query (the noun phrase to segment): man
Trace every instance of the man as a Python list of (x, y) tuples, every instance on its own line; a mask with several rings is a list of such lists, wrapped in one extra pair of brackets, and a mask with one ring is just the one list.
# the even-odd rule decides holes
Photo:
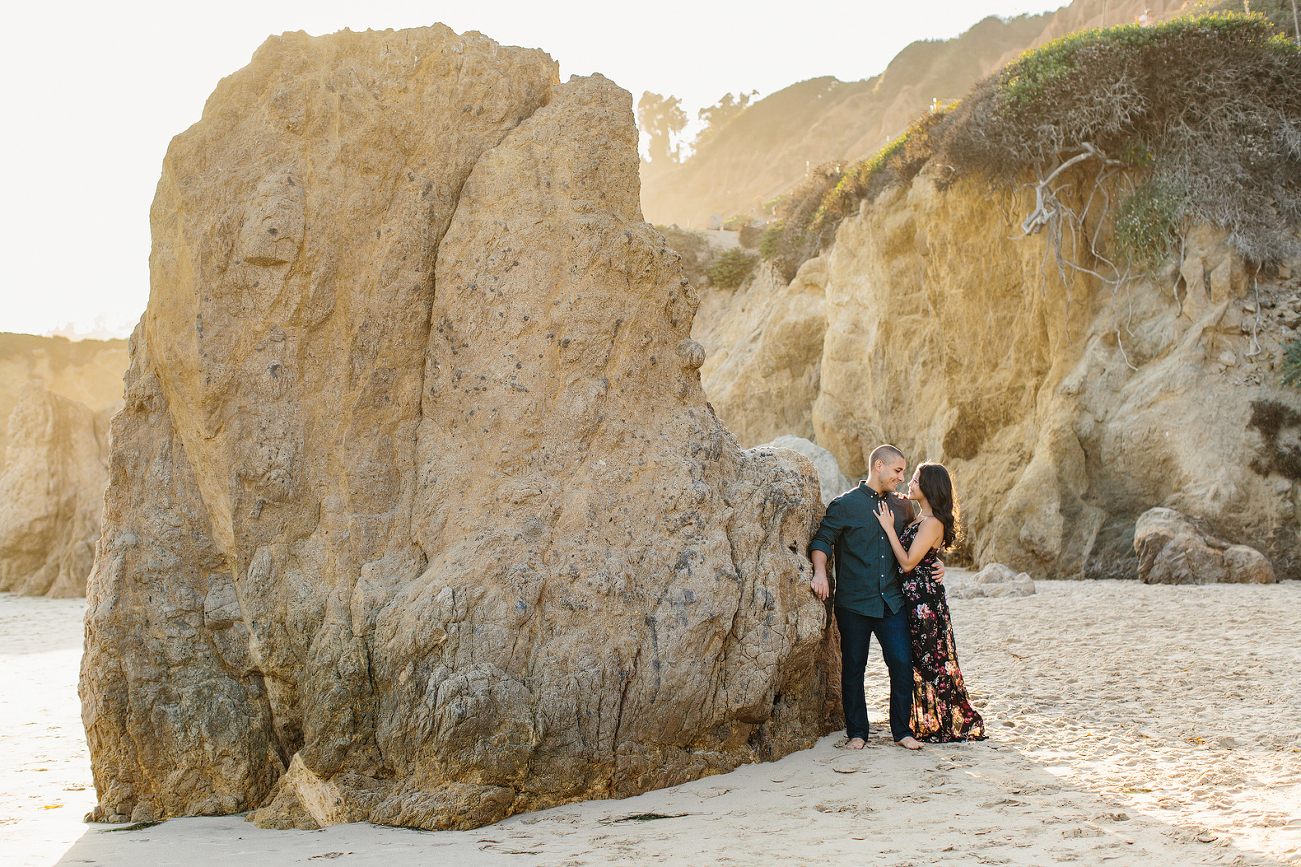
[[(911, 728), (913, 680), (909, 627), (897, 562), (887, 536), (875, 514), (883, 500), (893, 514), (898, 535), (915, 517), (913, 502), (891, 492), (904, 481), (907, 464), (902, 452), (892, 445), (880, 445), (869, 457), (869, 474), (857, 487), (832, 501), (810, 546), (814, 575), (810, 586), (819, 599), (826, 600), (830, 594), (826, 570), (828, 558), (834, 551), (837, 567), (837, 584), (833, 606), (840, 635), (842, 662), (842, 705), (846, 722), (847, 749), (863, 749), (870, 731), (864, 692), (864, 673), (873, 632), (877, 636), (890, 676), (890, 723), (894, 741), (911, 750), (922, 748)], [(942, 580), (944, 570), (941, 563), (935, 575)]]

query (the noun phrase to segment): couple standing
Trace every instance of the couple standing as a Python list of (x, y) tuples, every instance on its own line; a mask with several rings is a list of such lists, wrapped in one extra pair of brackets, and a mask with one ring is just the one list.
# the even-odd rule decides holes
[(939, 742), (984, 739), (984, 720), (971, 708), (957, 660), (952, 628), (942, 582), (944, 567), (937, 554), (954, 543), (957, 523), (951, 479), (944, 466), (929, 462), (919, 465), (908, 485), (907, 497), (892, 493), (903, 480), (907, 464), (901, 450), (884, 444), (871, 452), (869, 474), (858, 486), (832, 501), (810, 546), (814, 573), (811, 588), (822, 601), (831, 595), (825, 569), (833, 550), (837, 565), (834, 610), (840, 637), (842, 666), (841, 685), (848, 749), (862, 749), (869, 735), (869, 725), (864, 692), (864, 673), (873, 632), (877, 636), (890, 675), (890, 721), (894, 742), (910, 749), (921, 749), (920, 741)]

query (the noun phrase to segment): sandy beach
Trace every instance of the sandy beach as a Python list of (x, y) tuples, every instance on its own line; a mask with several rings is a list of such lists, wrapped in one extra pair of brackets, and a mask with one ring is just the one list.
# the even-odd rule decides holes
[(913, 755), (887, 740), (885, 668), (875, 650), (869, 665), (868, 698), (874, 733), (867, 749), (857, 753), (836, 749), (837, 735), (788, 758), (621, 801), (586, 802), (516, 817), (475, 831), (437, 833), (362, 825), (337, 826), (316, 832), (262, 830), (233, 817), (181, 819), (143, 828), (82, 824), (95, 798), (76, 694), (84, 602), (0, 596), (0, 655), (7, 675), (0, 699), (0, 847), (5, 865), (263, 865), (296, 863), (497, 865), (696, 864), (1191, 864), (1301, 865), (1301, 585), (1146, 586), (1135, 582), (1039, 582), (1033, 597), (954, 600), (954, 620), (964, 673), (993, 736), (983, 743), (929, 746)]

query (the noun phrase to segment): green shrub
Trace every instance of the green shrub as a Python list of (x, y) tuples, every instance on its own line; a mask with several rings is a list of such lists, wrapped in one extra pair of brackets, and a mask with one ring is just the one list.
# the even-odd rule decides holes
[(758, 251), (761, 258), (765, 261), (772, 261), (778, 254), (784, 231), (784, 224), (780, 221), (776, 221), (767, 226), (758, 244)]
[(744, 228), (749, 226), (753, 222), (751, 218), (740, 214), (736, 214), (731, 217), (722, 224), (722, 229), (726, 231), (739, 231)]
[(1284, 385), (1301, 388), (1301, 338), (1290, 341), (1285, 347), (1282, 359), (1280, 383)]
[[(930, 159), (947, 170), (936, 180), (942, 187), (972, 174), (1000, 183), (1019, 183), (1030, 169), (1043, 177), (1089, 142), (1129, 172), (1147, 178), (1118, 208), (1117, 243), (1132, 264), (1148, 269), (1168, 253), (1171, 233), (1184, 218), (1228, 228), (1230, 242), (1250, 261), (1269, 262), (1301, 254), (1291, 228), (1301, 224), (1301, 89), (1301, 51), (1262, 15), (1218, 14), (1185, 17), (1152, 27), (1127, 26), (1076, 32), (1026, 53), (981, 83), (960, 103), (917, 119), (904, 134), (868, 159), (849, 165), (827, 163), (809, 172), (799, 186), (764, 205), (779, 221), (760, 240), (758, 253), (789, 281), (802, 263), (830, 245), (839, 222), (892, 183), (909, 183)], [(1098, 170), (1095, 160), (1080, 167)]]
[(1177, 230), (1185, 208), (1186, 194), (1173, 183), (1159, 179), (1150, 179), (1138, 185), (1126, 198), (1121, 200), (1115, 218), (1115, 235), (1117, 246), (1129, 263), (1142, 271), (1152, 271), (1171, 253), (1175, 243)]
[(760, 255), (773, 264), (784, 279), (791, 280), (803, 262), (817, 255), (834, 240), (836, 228), (844, 218), (855, 211), (864, 199), (873, 199), (890, 184), (910, 182), (933, 154), (930, 132), (944, 116), (943, 112), (928, 112), (913, 122), (907, 131), (871, 157), (846, 166), (839, 163), (824, 164), (811, 171), (797, 189), (767, 203), (766, 208), (779, 218), (780, 233), (761, 240)]
[(1301, 196), (1296, 183), (1301, 164), (1301, 50), (1263, 16), (1219, 13), (1181, 18), (1151, 27), (1127, 26), (1079, 31), (1027, 52), (981, 83), (931, 134), (938, 162), (955, 168), (951, 178), (974, 173), (1005, 182), (1016, 182), (1027, 169), (1037, 169), (1042, 177), (1088, 142), (1125, 165), (1144, 169), (1186, 191), (1185, 210), (1189, 218), (1228, 229), (1231, 242), (1244, 257), (1257, 262), (1275, 261), (1301, 253), (1290, 227), (1301, 223)]
[(716, 288), (732, 290), (741, 286), (753, 271), (756, 263), (756, 257), (748, 254), (738, 248), (733, 248), (718, 255), (708, 267), (707, 274), (710, 284)]
[(738, 234), (739, 242), (743, 248), (749, 249), (753, 249), (758, 245), (768, 228), (767, 224), (757, 224), (751, 223), (740, 227)]

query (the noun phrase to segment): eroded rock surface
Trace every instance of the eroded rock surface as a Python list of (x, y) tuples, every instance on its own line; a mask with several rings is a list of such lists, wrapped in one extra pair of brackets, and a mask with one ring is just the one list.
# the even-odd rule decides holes
[(97, 415), (82, 403), (51, 393), (38, 379), (24, 384), (8, 420), (6, 458), (0, 478), (0, 575), (0, 592), (67, 597), (82, 596), (92, 566), (99, 533), (104, 490), (108, 483), (108, 420), (116, 406), (111, 404)]
[[(1265, 554), (1284, 577), (1299, 574), (1297, 523), (1301, 487), (1294, 478), (1301, 412), (1296, 390), (1278, 386), (1276, 365), (1290, 333), (1255, 302), (1289, 298), (1299, 284), (1288, 269), (1248, 271), (1222, 231), (1205, 225), (1191, 229), (1181, 250), (1154, 275), (1129, 281), (1118, 291), (1086, 272), (1044, 266), (1057, 256), (1047, 233), (1017, 238), (1009, 227), (1033, 208), (1033, 194), (969, 179), (947, 184), (947, 168), (930, 164), (907, 186), (892, 186), (841, 223), (820, 280), (824, 323), (809, 322), (813, 304), (782, 309), (779, 300), (793, 288), (774, 290), (762, 316), (748, 295), (713, 309), (696, 329), (719, 356), (707, 361), (706, 389), (724, 422), (745, 438), (807, 412), (818, 444), (830, 450), (848, 475), (863, 474), (871, 450), (884, 441), (900, 446), (911, 461), (942, 460), (953, 474), (972, 561), (999, 562), (1041, 578), (1137, 577), (1133, 532), (1138, 516), (1155, 505), (1170, 506)], [(779, 382), (791, 331), (812, 336), (823, 328), (822, 348), (801, 354), (803, 370), (819, 365), (815, 399), (763, 388), (765, 381)], [(1096, 271), (1107, 267), (1093, 260), (1081, 235), (1064, 240), (1061, 256)], [(1066, 204), (1080, 212), (1089, 184), (1063, 187)]]
[(1138, 573), (1145, 584), (1275, 583), (1277, 579), (1269, 560), (1256, 549), (1243, 545), (1233, 545), (1202, 533), (1183, 515), (1173, 509), (1157, 507), (1144, 512), (1136, 522), (1134, 546), (1139, 559)]
[(755, 448), (785, 448), (798, 452), (808, 458), (813, 464), (818, 474), (822, 505), (826, 506), (836, 497), (852, 488), (856, 484), (844, 476), (835, 457), (831, 452), (804, 438), (788, 435), (784, 435)]
[(73, 341), (60, 337), (45, 337), (28, 334), (0, 333), (0, 471), (4, 468), (7, 443), (7, 420), (18, 402), (20, 393), (28, 382), (39, 379), (51, 393), (85, 404), (92, 412), (98, 413), (120, 402), (123, 393), (122, 376), (128, 365), (127, 340), (85, 340)]
[(105, 533), (91, 584), (81, 692), (100, 805), (94, 815), (108, 821), (250, 810), (261, 825), (305, 827), (359, 819), (429, 828), (465, 828), (576, 799), (634, 794), (801, 749), (835, 725), (824, 606), (808, 592), (804, 547), (816, 524), (817, 476), (803, 457), (743, 452), (708, 407), (698, 380), (704, 352), (689, 336), (697, 298), (638, 205), (636, 136), (629, 95), (599, 76), (559, 85), (548, 56), (437, 27), (413, 31), (272, 38), (211, 96), (202, 121), (172, 141), (153, 210), (152, 300), (133, 341), (126, 410), (117, 417)]
[(787, 434), (811, 441), (816, 439), (811, 410), (820, 388), (823, 343), (828, 321), (824, 305), (827, 260), (821, 256), (805, 263), (791, 282), (785, 285), (766, 267), (754, 280), (735, 292), (711, 290), (707, 311), (692, 334), (706, 347), (707, 357), (701, 371), (702, 381), (712, 403), (740, 443), (750, 448)]

